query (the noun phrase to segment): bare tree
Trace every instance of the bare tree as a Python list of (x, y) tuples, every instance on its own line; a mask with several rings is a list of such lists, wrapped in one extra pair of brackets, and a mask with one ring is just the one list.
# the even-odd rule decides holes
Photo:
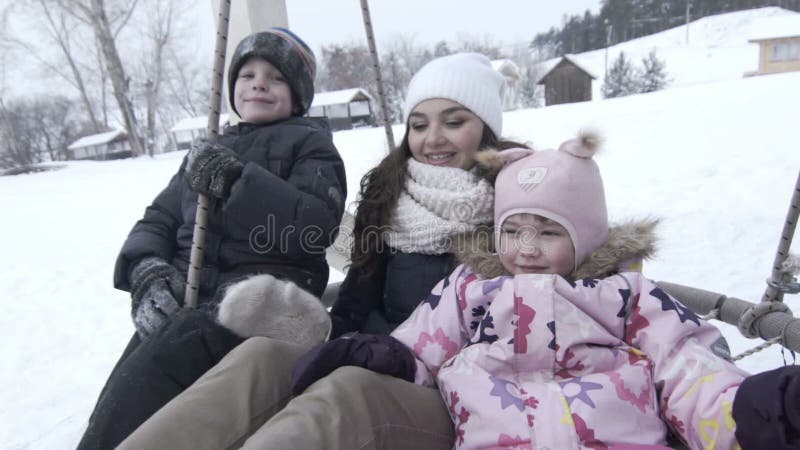
[(183, 58), (172, 48), (168, 48), (167, 69), (169, 76), (165, 78), (166, 98), (178, 109), (191, 117), (199, 116), (207, 107), (209, 90), (211, 85), (210, 74), (210, 69), (191, 64)]
[(164, 57), (166, 47), (170, 40), (173, 21), (173, 2), (163, 2), (157, 0), (150, 2), (149, 15), (150, 19), (147, 32), (151, 47), (149, 58), (149, 64), (146, 64), (147, 70), (145, 85), (146, 111), (146, 146), (148, 154), (152, 157), (156, 139), (155, 133), (156, 127), (156, 117), (158, 113), (158, 103), (165, 66)]
[(41, 96), (15, 100), (6, 103), (0, 100), (0, 165), (6, 168), (27, 166), (46, 160), (54, 161), (68, 159), (67, 147), (75, 137), (90, 130), (91, 125), (84, 121), (77, 120), (75, 113), (80, 103), (62, 96), (42, 95)]
[(21, 138), (26, 134), (26, 130), (21, 126), (23, 121), (13, 104), (9, 109), (4, 101), (0, 97), (0, 138), (2, 138), (2, 146), (0, 149), (0, 167), (6, 168), (26, 166), (36, 162), (35, 155)]
[(475, 52), (484, 54), (490, 59), (497, 59), (503, 57), (503, 53), (498, 45), (490, 35), (477, 36), (461, 33), (458, 37), (455, 47), (459, 52)]
[[(113, 89), (114, 96), (121, 113), (132, 149), (133, 155), (143, 155), (145, 151), (130, 95), (130, 80), (127, 75), (117, 50), (115, 38), (132, 14), (138, 0), (129, 0), (129, 3), (117, 5), (112, 9), (111, 14), (107, 14), (105, 0), (59, 0), (65, 7), (69, 7), (74, 14), (91, 25), (103, 55), (104, 61)], [(112, 22), (109, 17), (115, 18), (116, 28), (112, 28)]]
[(52, 3), (45, 0), (37, 0), (47, 24), (49, 34), (60, 50), (65, 59), (70, 70), (70, 75), (63, 74), (61, 70), (45, 58), (37, 58), (56, 73), (62, 74), (62, 78), (74, 86), (78, 91), (86, 113), (93, 127), (95, 132), (100, 132), (104, 127), (96, 116), (93, 105), (89, 98), (84, 78), (78, 66), (70, 37), (73, 33), (74, 26), (68, 23), (68, 16), (62, 8), (51, 9)]

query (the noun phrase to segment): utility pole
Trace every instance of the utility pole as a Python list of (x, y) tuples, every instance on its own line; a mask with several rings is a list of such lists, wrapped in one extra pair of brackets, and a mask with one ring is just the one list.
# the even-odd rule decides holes
[(606, 37), (605, 60), (605, 72), (604, 77), (608, 77), (608, 59), (609, 49), (611, 37), (613, 26), (608, 23), (608, 19), (605, 20), (606, 26)]
[(686, 29), (686, 44), (690, 43), (689, 42), (689, 25), (690, 19), (691, 1), (687, 0), (685, 17), (686, 17), (685, 21), (686, 21), (685, 25)]

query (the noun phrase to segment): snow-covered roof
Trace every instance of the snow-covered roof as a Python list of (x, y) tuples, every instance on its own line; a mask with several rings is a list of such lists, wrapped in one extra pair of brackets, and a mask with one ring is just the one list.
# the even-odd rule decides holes
[(552, 59), (544, 62), (539, 65), (539, 72), (541, 75), (537, 78), (536, 83), (538, 84), (554, 70), (563, 60), (567, 60), (588, 74), (593, 79), (597, 79), (597, 77), (592, 71), (588, 69), (586, 65), (582, 64), (576, 55), (568, 54), (561, 57)]
[(748, 35), (749, 41), (758, 41), (777, 38), (800, 37), (800, 14), (787, 14), (778, 16), (762, 18), (756, 21), (752, 26)]
[(324, 92), (315, 94), (311, 107), (350, 103), (351, 101), (365, 98), (371, 100), (373, 99), (366, 90), (359, 88), (352, 88), (343, 90)]
[(88, 147), (108, 143), (116, 139), (121, 136), (125, 135), (125, 131), (117, 129), (107, 132), (86, 136), (79, 139), (68, 146), (69, 151), (79, 148)]
[(505, 76), (511, 77), (517, 79), (521, 78), (521, 74), (518, 65), (509, 59), (499, 59), (491, 61), (493, 69), (497, 71)]
[[(182, 119), (169, 130), (172, 132), (205, 129), (208, 124), (208, 116), (200, 116), (196, 117), (193, 117)], [(228, 122), (229, 115), (226, 113), (222, 113), (219, 118), (219, 126), (221, 127)]]

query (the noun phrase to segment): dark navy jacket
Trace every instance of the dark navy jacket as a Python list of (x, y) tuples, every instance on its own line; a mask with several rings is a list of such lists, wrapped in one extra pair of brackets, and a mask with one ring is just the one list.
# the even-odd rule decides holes
[(362, 270), (351, 268), (341, 286), (338, 297), (331, 310), (331, 317), (333, 324), (331, 339), (351, 331), (374, 334), (389, 334), (395, 327), (404, 322), (417, 306), (430, 292), (437, 283), (451, 273), (455, 266), (455, 258), (452, 254), (430, 255), (403, 252), (387, 247), (379, 259), (379, 266), (371, 276), (365, 279), (361, 279)]
[[(307, 118), (294, 117), (265, 125), (242, 123), (225, 129), (217, 142), (235, 151), (246, 163), (241, 176), (233, 186), (230, 197), (226, 201), (212, 199), (209, 211), (209, 221), (204, 250), (204, 265), (200, 280), (200, 303), (207, 302), (218, 297), (219, 288), (250, 274), (269, 273), (292, 281), (316, 295), (321, 295), (327, 283), (328, 267), (325, 258), (325, 249), (334, 241), (343, 212), (346, 186), (344, 165), (333, 143), (330, 131), (323, 123)], [(191, 190), (183, 173), (185, 161), (180, 169), (146, 210), (143, 218), (134, 225), (117, 259), (114, 277), (115, 288), (130, 290), (128, 275), (131, 265), (145, 256), (160, 256), (185, 273), (189, 263), (198, 194)]]

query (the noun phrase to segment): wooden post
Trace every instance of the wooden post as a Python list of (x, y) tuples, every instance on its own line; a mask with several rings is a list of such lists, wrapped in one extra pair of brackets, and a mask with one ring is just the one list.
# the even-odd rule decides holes
[(370, 15), (369, 7), (367, 0), (361, 0), (362, 14), (370, 52), (372, 57), (373, 67), (376, 79), (377, 88), (379, 99), (383, 113), (384, 126), (387, 142), (389, 152), (394, 148), (395, 144), (388, 107), (384, 90), (380, 67)]
[[(220, 0), (217, 24), (217, 35), (213, 66), (212, 89), (209, 104), (209, 110), (206, 135), (209, 143), (216, 143), (218, 136), (219, 120), (221, 105), (221, 94), (224, 76), (225, 59), (231, 0)], [(192, 247), (190, 255), (190, 263), (187, 275), (187, 286), (184, 301), (185, 308), (196, 308), (199, 290), (199, 280), (203, 265), (205, 237), (208, 218), (209, 198), (203, 194), (198, 194), (198, 202), (196, 212)]]

